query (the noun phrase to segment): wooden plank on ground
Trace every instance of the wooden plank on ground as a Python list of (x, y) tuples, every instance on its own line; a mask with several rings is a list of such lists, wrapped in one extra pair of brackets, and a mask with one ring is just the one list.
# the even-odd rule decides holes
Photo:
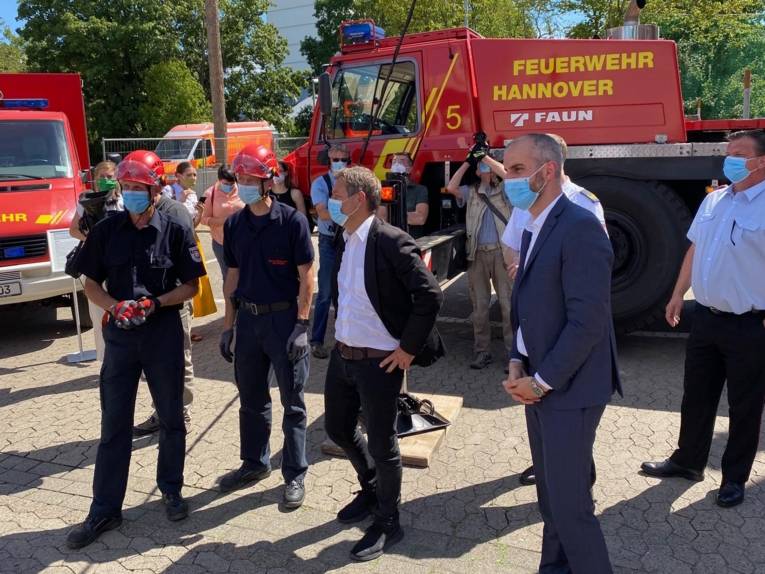
[[(431, 458), (451, 427), (445, 429), (406, 437), (399, 440), (403, 465), (424, 468), (429, 466)], [(463, 404), (463, 398), (459, 396), (443, 395), (436, 395), (417, 393), (414, 395), (419, 399), (429, 399), (433, 404), (437, 412), (443, 416), (454, 425)], [(323, 453), (335, 456), (344, 456), (344, 451), (327, 438), (323, 443), (321, 448)]]

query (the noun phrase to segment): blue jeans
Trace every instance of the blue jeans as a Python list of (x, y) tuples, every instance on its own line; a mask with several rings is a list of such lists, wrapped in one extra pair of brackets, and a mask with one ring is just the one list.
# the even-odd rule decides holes
[(309, 353), (291, 363), (287, 355), (287, 341), (296, 323), (296, 307), (287, 310), (256, 316), (242, 309), (237, 314), (235, 352), (235, 378), (240, 398), (240, 457), (247, 469), (262, 470), (270, 467), (270, 451), (269, 442), (272, 425), (272, 405), (269, 387), (269, 369), (273, 368), (278, 383), (281, 401), (284, 411), (282, 426), (284, 437), (282, 460), (282, 473), (286, 484), (296, 479), (303, 479), (308, 469), (306, 454), (306, 432), (307, 414), (304, 399), (304, 388), (309, 372)]
[(319, 234), (319, 260), (318, 283), (318, 293), (316, 297), (311, 339), (311, 343), (323, 344), (325, 338), (331, 301), (331, 286), (336, 254), (332, 236), (323, 234)]
[(224, 249), (223, 245), (218, 243), (214, 240), (212, 240), (212, 247), (214, 255), (219, 265), (221, 272), (223, 280), (225, 280), (227, 274), (228, 268), (225, 263), (224, 254)]
[(159, 310), (145, 324), (130, 330), (121, 330), (110, 321), (104, 329), (105, 355), (100, 374), (101, 434), (97, 453), (93, 486), (93, 500), (89, 514), (98, 518), (120, 516), (126, 490), (132, 449), (132, 429), (137, 389), (140, 375), (144, 372), (160, 423), (157, 483), (162, 494), (179, 494), (183, 483), (186, 432), (183, 414), (184, 372), (183, 330), (178, 310)]

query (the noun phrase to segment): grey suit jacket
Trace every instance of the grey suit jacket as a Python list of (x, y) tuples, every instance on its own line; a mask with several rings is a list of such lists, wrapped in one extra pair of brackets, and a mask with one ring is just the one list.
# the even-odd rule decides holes
[[(532, 375), (537, 372), (553, 390), (542, 401), (548, 408), (573, 409), (606, 404), (615, 390), (622, 393), (617, 364), (615, 339), (611, 314), (611, 271), (613, 259), (611, 244), (595, 216), (562, 196), (549, 214), (527, 259), (523, 273), (516, 276), (512, 297), (512, 326), (515, 334), (521, 324)], [(514, 340), (512, 358), (521, 358)]]

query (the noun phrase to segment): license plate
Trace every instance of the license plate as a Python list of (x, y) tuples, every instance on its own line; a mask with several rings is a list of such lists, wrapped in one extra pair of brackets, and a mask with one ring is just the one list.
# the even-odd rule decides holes
[(0, 283), (0, 297), (7, 297), (14, 296), (22, 294), (21, 283), (19, 282), (13, 282), (9, 283)]

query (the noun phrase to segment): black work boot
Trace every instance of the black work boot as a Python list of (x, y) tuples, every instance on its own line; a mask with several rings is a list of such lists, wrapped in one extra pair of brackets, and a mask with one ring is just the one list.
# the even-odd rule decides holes
[(248, 469), (243, 465), (238, 469), (234, 470), (221, 477), (219, 481), (219, 488), (222, 493), (226, 493), (244, 487), (251, 483), (263, 480), (269, 477), (271, 473), (271, 468), (259, 469)]
[(94, 542), (102, 533), (118, 528), (122, 523), (122, 516), (103, 518), (88, 516), (84, 522), (70, 531), (67, 537), (67, 546), (71, 549), (80, 549)]
[(400, 526), (398, 516), (385, 518), (377, 517), (370, 527), (366, 530), (365, 534), (362, 538), (352, 549), (350, 554), (352, 559), (358, 561), (369, 561), (380, 557), (386, 549), (403, 539), (404, 533)]
[(377, 499), (375, 491), (369, 488), (363, 489), (357, 492), (355, 498), (338, 512), (337, 518), (340, 523), (347, 524), (359, 522), (369, 516), (377, 503)]
[(166, 515), (169, 520), (175, 522), (186, 518), (189, 513), (188, 502), (179, 494), (164, 494), (162, 500), (166, 508)]

